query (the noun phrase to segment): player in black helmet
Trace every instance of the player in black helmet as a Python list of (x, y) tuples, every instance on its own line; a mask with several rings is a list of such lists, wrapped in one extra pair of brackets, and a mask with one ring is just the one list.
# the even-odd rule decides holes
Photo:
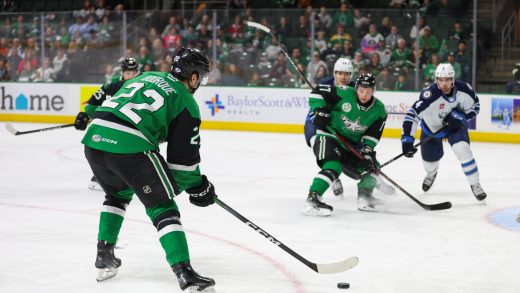
[[(75, 119), (75, 128), (79, 130), (85, 130), (90, 119), (94, 108), (100, 105), (108, 98), (114, 95), (122, 86), (126, 81), (133, 78), (139, 74), (139, 66), (135, 59), (131, 57), (129, 58), (124, 58), (120, 65), (122, 74), (120, 80), (110, 83), (106, 83), (93, 94), (85, 106), (85, 112), (79, 112)], [(89, 188), (93, 190), (102, 190), (94, 176), (92, 176)]]
[[(85, 146), (85, 155), (99, 183), (106, 195), (100, 217), (98, 239), (98, 252), (95, 264), (100, 271), (97, 279), (101, 281), (115, 276), (122, 261), (115, 257), (113, 250), (123, 223), (127, 205), (131, 203), (134, 193), (143, 204), (149, 217), (155, 228), (168, 263), (178, 279), (181, 289), (193, 292), (213, 292), (214, 280), (200, 276), (191, 266), (189, 250), (178, 207), (174, 200), (183, 190), (187, 193), (192, 204), (203, 207), (213, 204), (216, 196), (214, 186), (200, 170), (200, 139), (199, 130), (201, 122), (200, 111), (193, 95), (200, 85), (206, 83), (209, 70), (209, 63), (207, 57), (197, 49), (181, 48), (173, 58), (170, 72), (145, 72), (126, 82), (114, 96), (99, 106), (92, 109), (92, 119), (82, 141)], [(159, 151), (159, 142), (166, 142), (166, 156), (163, 157)]]

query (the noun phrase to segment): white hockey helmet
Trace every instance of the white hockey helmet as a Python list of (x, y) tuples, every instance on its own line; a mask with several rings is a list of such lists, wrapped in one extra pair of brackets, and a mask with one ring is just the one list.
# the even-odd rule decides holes
[(438, 65), (435, 71), (435, 76), (436, 80), (439, 78), (446, 78), (446, 77), (454, 79), (455, 75), (455, 72), (453, 66), (449, 63), (442, 63)]
[(334, 72), (338, 71), (341, 72), (347, 72), (352, 74), (353, 70), (353, 65), (349, 58), (338, 58), (334, 65)]

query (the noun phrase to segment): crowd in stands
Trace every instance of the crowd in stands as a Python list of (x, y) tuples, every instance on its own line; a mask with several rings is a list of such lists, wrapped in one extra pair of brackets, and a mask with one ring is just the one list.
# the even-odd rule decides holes
[[(211, 57), (209, 84), (244, 86), (281, 86), (304, 87), (308, 86), (285, 56), (282, 46), (265, 33), (245, 25), (245, 21), (255, 21), (269, 27), (313, 86), (325, 77), (330, 76), (335, 60), (340, 57), (349, 57), (354, 65), (354, 77), (363, 72), (373, 73), (376, 77), (378, 90), (414, 90), (415, 62), (419, 61), (421, 85), (432, 82), (435, 66), (441, 62), (449, 62), (454, 66), (457, 79), (471, 80), (470, 27), (471, 23), (454, 18), (444, 17), (445, 23), (449, 23), (450, 30), (436, 32), (437, 23), (431, 26), (424, 15), (419, 18), (419, 26), (403, 26), (402, 15), (372, 15), (371, 10), (362, 10), (344, 1), (337, 3), (338, 7), (316, 7), (308, 6), (273, 13), (251, 9), (247, 1), (238, 1), (239, 10), (231, 10), (227, 18), (221, 16), (214, 25), (211, 12), (202, 9), (189, 17), (183, 17), (180, 11), (168, 11), (142, 12), (144, 20), (138, 24), (132, 22), (133, 18), (128, 19), (127, 31), (135, 31), (138, 35), (134, 38), (127, 38), (127, 50), (122, 50), (122, 38), (128, 37), (122, 32), (124, 8), (121, 3), (112, 8), (106, 5), (104, 0), (91, 1), (85, 0), (83, 9), (63, 14), (46, 12), (44, 22), (37, 16), (29, 18), (29, 14), (12, 14), (0, 16), (0, 81), (63, 82), (102, 82), (114, 80), (118, 75), (118, 58), (133, 57), (139, 61), (141, 71), (168, 71), (172, 55), (182, 46), (197, 47)], [(401, 1), (392, 1), (393, 12), (400, 13)], [(416, 38), (419, 38), (419, 55), (415, 51)], [(437, 8), (435, 14), (450, 13)], [(415, 23), (415, 19), (410, 19), (409, 24)]]

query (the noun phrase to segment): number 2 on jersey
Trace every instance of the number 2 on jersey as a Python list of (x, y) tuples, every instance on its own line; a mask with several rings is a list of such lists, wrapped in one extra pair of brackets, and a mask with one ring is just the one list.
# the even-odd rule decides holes
[[(143, 95), (154, 100), (151, 104), (147, 103), (132, 103), (130, 102), (123, 105), (123, 106), (118, 110), (136, 124), (137, 124), (143, 119), (134, 111), (134, 109), (138, 111), (143, 110), (147, 110), (151, 112), (154, 112), (160, 109), (164, 104), (164, 98), (156, 90), (152, 89), (148, 89), (143, 92)], [(101, 105), (110, 108), (115, 108), (120, 104), (112, 100), (119, 98), (129, 98), (133, 97), (138, 90), (144, 87), (144, 83), (137, 83), (132, 83), (126, 86), (125, 89), (133, 89), (128, 93), (122, 93), (118, 95), (114, 96), (109, 100), (107, 100)]]

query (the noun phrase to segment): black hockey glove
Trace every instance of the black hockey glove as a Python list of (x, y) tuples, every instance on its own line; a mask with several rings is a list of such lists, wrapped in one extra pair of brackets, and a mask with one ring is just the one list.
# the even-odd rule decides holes
[(76, 117), (75, 120), (74, 125), (75, 129), (80, 130), (85, 130), (88, 124), (89, 120), (89, 119), (88, 115), (84, 112), (79, 112)]
[(319, 93), (324, 99), (328, 104), (334, 106), (340, 99), (340, 98), (337, 94), (336, 86), (332, 85), (324, 84), (319, 84), (317, 88), (317, 89)]
[(448, 132), (454, 131), (462, 127), (466, 127), (467, 125), (465, 114), (456, 110), (452, 110), (444, 119), (443, 121), (443, 125), (448, 127), (447, 128)]
[(360, 153), (363, 157), (364, 158), (363, 163), (364, 167), (369, 171), (373, 171), (377, 169), (376, 162), (376, 153), (372, 148), (368, 146), (364, 146), (360, 151)]
[(412, 158), (417, 151), (417, 147), (416, 149), (413, 145), (415, 139), (413, 138), (415, 137), (403, 135), (401, 139), (402, 145), (402, 149), (404, 156), (409, 157), (407, 158)]
[(202, 174), (202, 181), (200, 185), (196, 187), (189, 188), (185, 191), (189, 194), (190, 203), (200, 207), (205, 207), (210, 205), (214, 203), (214, 197), (216, 197), (215, 190), (213, 184), (209, 182), (206, 176)]
[(317, 108), (315, 111), (315, 115), (313, 123), (315, 124), (318, 129), (325, 129), (328, 124), (330, 123), (331, 119), (331, 114), (329, 110), (324, 108)]

